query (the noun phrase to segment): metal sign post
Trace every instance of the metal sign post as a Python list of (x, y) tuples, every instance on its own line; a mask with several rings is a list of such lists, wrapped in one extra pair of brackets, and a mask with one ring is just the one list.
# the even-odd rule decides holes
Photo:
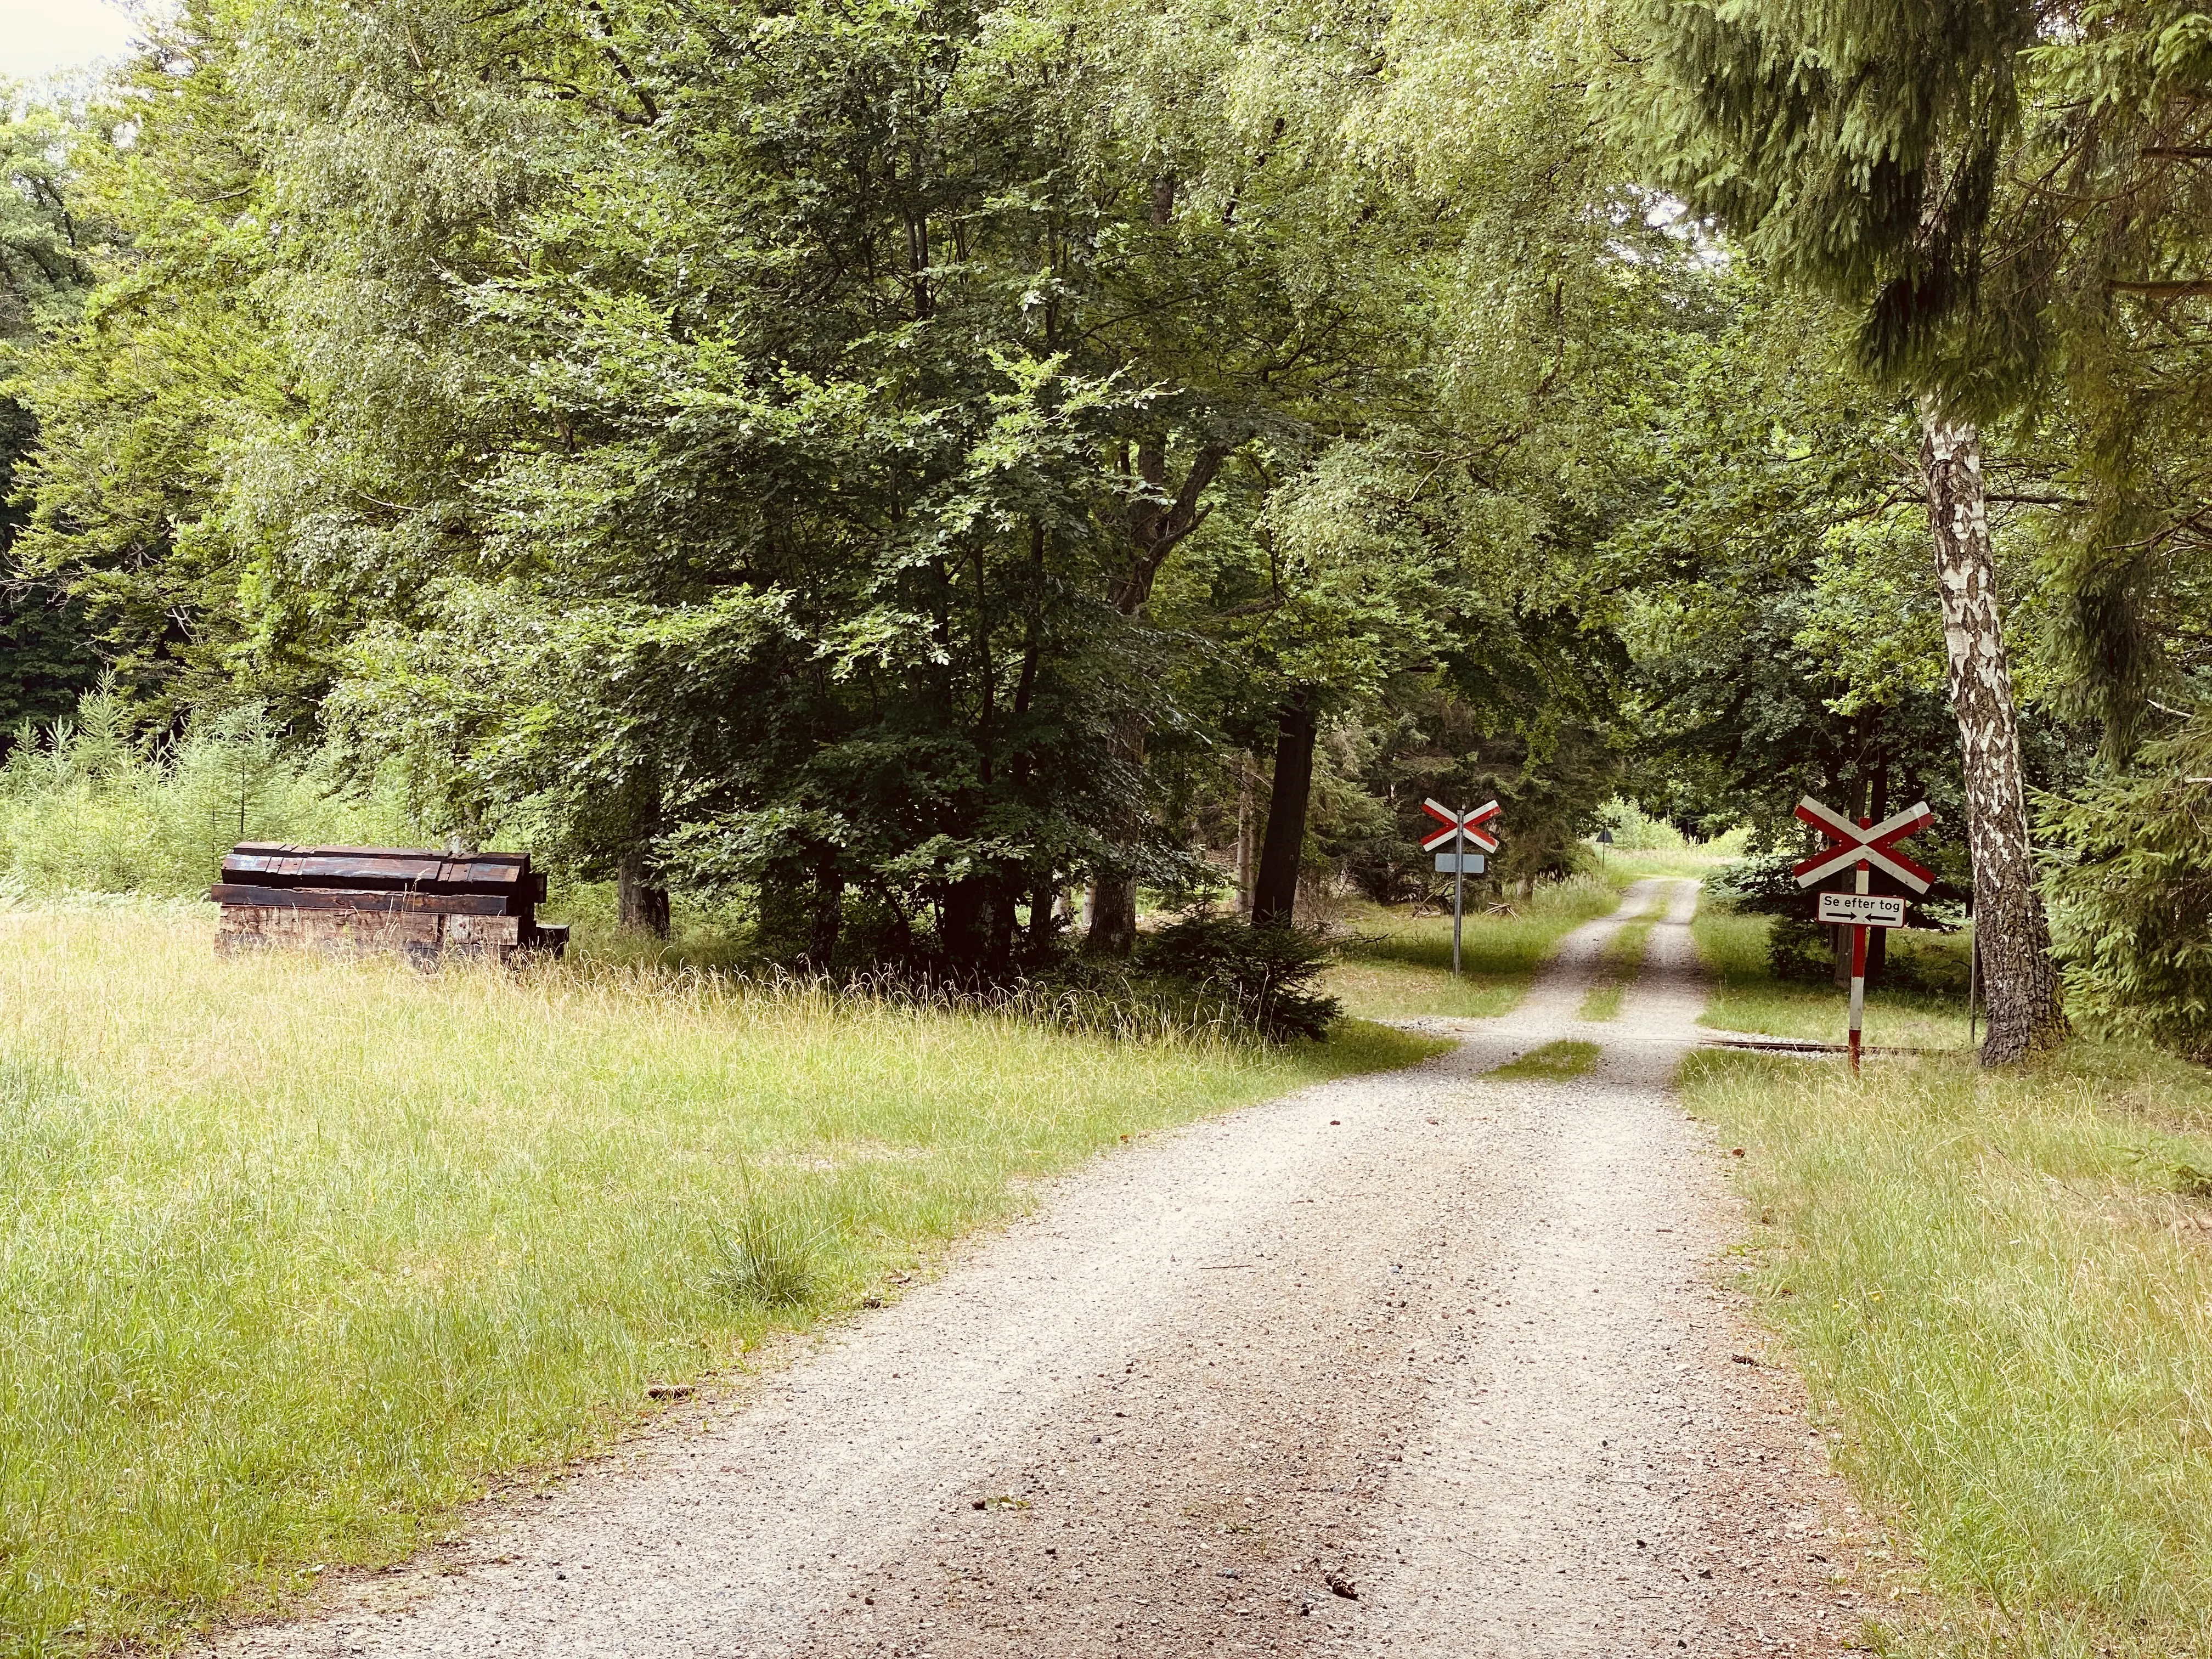
[(1465, 872), (1465, 858), (1463, 854), (1452, 859), (1454, 878), (1454, 914), (1452, 973), (1455, 979), (1462, 975), (1462, 940), (1463, 917), (1463, 898)]
[(1478, 827), (1497, 817), (1500, 808), (1494, 799), (1470, 812), (1446, 808), (1431, 799), (1423, 802), (1423, 811), (1444, 827), (1422, 839), (1423, 850), (1437, 853), (1437, 872), (1454, 874), (1453, 975), (1461, 975), (1464, 882), (1465, 875), (1484, 873), (1486, 854), (1496, 851), (1498, 840)]
[(1819, 896), (1819, 921), (1851, 927), (1851, 961), (1848, 1047), (1850, 1067), (1855, 1075), (1860, 1068), (1868, 927), (1904, 926), (1905, 901), (1901, 896), (1873, 896), (1869, 890), (1870, 868), (1877, 866), (1920, 895), (1927, 892), (1935, 873), (1899, 850), (1897, 842), (1931, 825), (1935, 818), (1923, 801), (1876, 824), (1863, 817), (1856, 823), (1808, 796), (1799, 801), (1794, 814), (1827, 837), (1831, 845), (1793, 866), (1800, 887), (1808, 887), (1848, 866), (1856, 868), (1856, 890), (1849, 893), (1823, 892)]

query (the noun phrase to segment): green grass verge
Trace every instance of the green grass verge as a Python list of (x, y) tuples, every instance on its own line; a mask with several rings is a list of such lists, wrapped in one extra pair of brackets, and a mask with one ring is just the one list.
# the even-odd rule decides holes
[(1370, 907), (1344, 919), (1353, 935), (1345, 957), (1324, 978), (1323, 988), (1356, 1017), (1376, 1019), (1436, 1015), (1485, 1018), (1506, 1012), (1518, 1001), (1544, 960), (1567, 931), (1617, 908), (1619, 894), (1608, 884), (1587, 877), (1540, 887), (1531, 898), (1496, 908), (1470, 903), (1462, 938), (1462, 976), (1451, 979), (1451, 916), (1413, 916), (1403, 911)]
[(1586, 995), (1578, 1015), (1584, 1021), (1607, 1022), (1619, 1017), (1626, 988), (1638, 975), (1656, 915), (1653, 915), (1625, 923), (1607, 943), (1600, 957), (1598, 981)]
[(1857, 1083), (1837, 1063), (1709, 1052), (1692, 1057), (1682, 1081), (1686, 1104), (1747, 1154), (1735, 1168), (1765, 1222), (1750, 1249), (1749, 1284), (1839, 1428), (1844, 1468), (1924, 1559), (1928, 1614), (1893, 1632), (1890, 1651), (1947, 1655), (2155, 1656), (2212, 1653), (2212, 1206), (2203, 1172), (2212, 1169), (2212, 1077), (2161, 1057), (2082, 1046), (2033, 1071), (1978, 1076), (1962, 1058), (1875, 1060)]
[(1595, 1023), (1609, 1022), (1618, 1018), (1625, 998), (1626, 985), (1614, 981), (1598, 985), (1587, 994), (1579, 1011), (1579, 1018), (1583, 1021)]
[(0, 1650), (39, 1655), (168, 1640), (216, 1615), (276, 1609), (309, 1584), (308, 1565), (388, 1562), (421, 1543), (496, 1477), (599, 1447), (649, 1412), (643, 1389), (730, 1365), (767, 1332), (854, 1305), (890, 1272), (1021, 1204), (1021, 1185), (1129, 1138), (1341, 1073), (1413, 1061), (1442, 1045), (1353, 1023), (1329, 1044), (1279, 1050), (1079, 1036), (1011, 1018), (842, 1000), (812, 990), (747, 994), (716, 979), (608, 967), (440, 972), (289, 956), (219, 962), (209, 911), (120, 907), (0, 914), (0, 1300), (9, 1314), (0, 1381)]
[(1487, 1074), (1495, 1078), (1549, 1080), (1565, 1080), (1585, 1074), (1595, 1066), (1601, 1049), (1594, 1042), (1577, 1040), (1562, 1040), (1548, 1043), (1495, 1069)]
[[(1778, 981), (1769, 970), (1766, 945), (1768, 918), (1738, 915), (1706, 899), (1692, 924), (1692, 935), (1701, 959), (1715, 984), (1700, 1023), (1711, 1028), (1832, 1042), (1844, 1042), (1848, 1026), (1848, 995), (1831, 984)], [(1868, 992), (1863, 1024), (1864, 1040), (1873, 1045), (1966, 1050), (1969, 1039), (1964, 988), (1965, 936), (1899, 933), (1890, 940), (1893, 959), (1906, 964), (1928, 983), (1956, 986), (1955, 995), (1879, 988)]]

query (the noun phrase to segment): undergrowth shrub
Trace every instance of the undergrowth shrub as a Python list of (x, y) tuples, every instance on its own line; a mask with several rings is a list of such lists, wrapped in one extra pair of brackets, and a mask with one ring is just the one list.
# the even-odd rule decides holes
[(2153, 1042), (2199, 1059), (2212, 1057), (2212, 716), (2199, 714), (2166, 738), (2147, 744), (2130, 771), (2091, 782), (2072, 801), (2046, 796), (2040, 804), (2051, 862), (2045, 883), (2055, 950), (2063, 964), (2067, 1011), (2075, 1020), (2112, 1036)]
[(138, 731), (121, 699), (105, 688), (81, 699), (75, 720), (45, 729), (20, 729), (0, 768), (0, 887), (21, 896), (131, 891), (171, 896), (197, 895), (216, 881), (223, 854), (245, 838), (373, 845), (414, 839), (413, 829), (395, 798), (348, 791), (313, 757), (289, 750), (261, 709), (249, 707), (198, 720), (179, 736)]
[[(1000, 1015), (1127, 1041), (1242, 1044), (1323, 1039), (1342, 1010), (1338, 1000), (1314, 993), (1311, 983), (1335, 959), (1335, 948), (1318, 929), (1256, 929), (1241, 920), (1204, 910), (1140, 939), (1135, 956), (1128, 962), (1072, 955), (1031, 975), (1000, 984), (889, 969), (830, 981), (790, 980), (792, 985), (817, 985), (824, 995), (960, 1012)], [(737, 975), (735, 978), (757, 985), (781, 984), (785, 975)]]
[(1321, 932), (1289, 927), (1255, 927), (1240, 918), (1201, 909), (1140, 941), (1135, 963), (1141, 973), (1184, 987), (1201, 1003), (1218, 1003), (1237, 1021), (1272, 1040), (1321, 1039), (1341, 1012), (1340, 1002), (1311, 989), (1313, 982), (1333, 962), (1335, 951)]
[[(1771, 918), (1767, 940), (1768, 968), (1775, 979), (1789, 982), (1822, 983), (1833, 980), (1837, 951), (1831, 926), (1815, 921), (1820, 890), (1799, 887), (1793, 870), (1801, 854), (1787, 851), (1742, 858), (1707, 879), (1708, 899), (1742, 914)], [(1948, 931), (1962, 925), (1966, 918), (1962, 893), (1939, 880), (1926, 896), (1905, 895), (1907, 923), (1915, 929)], [(1890, 989), (1942, 992), (1951, 988), (1945, 975), (1929, 974), (1911, 951), (1893, 948), (1886, 952), (1880, 981)], [(1838, 878), (1822, 884), (1832, 888), (1844, 884)]]
[(1833, 980), (1835, 949), (1828, 926), (1787, 916), (1773, 916), (1771, 921), (1767, 940), (1768, 969), (1775, 979), (1789, 982), (1826, 983)]
[(1610, 845), (1617, 851), (1682, 850), (1691, 843), (1674, 823), (1649, 817), (1633, 802), (1616, 798), (1597, 810), (1598, 821), (1611, 836)]

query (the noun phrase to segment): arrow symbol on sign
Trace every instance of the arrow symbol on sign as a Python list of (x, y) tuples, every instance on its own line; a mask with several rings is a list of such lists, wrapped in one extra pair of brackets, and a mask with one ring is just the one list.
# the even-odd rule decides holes
[(1832, 873), (1850, 868), (1862, 860), (1890, 874), (1918, 893), (1926, 893), (1936, 874), (1897, 848), (1896, 842), (1931, 825), (1935, 818), (1924, 800), (1872, 826), (1861, 826), (1808, 796), (1801, 799), (1794, 815), (1823, 833), (1833, 845), (1795, 865), (1793, 871), (1801, 887), (1808, 887)]
[(1495, 837), (1477, 827), (1497, 817), (1501, 808), (1495, 799), (1462, 816), (1430, 798), (1423, 802), (1423, 811), (1444, 827), (1425, 836), (1420, 843), (1424, 851), (1433, 852), (1462, 837), (1486, 853), (1494, 852), (1499, 844)]

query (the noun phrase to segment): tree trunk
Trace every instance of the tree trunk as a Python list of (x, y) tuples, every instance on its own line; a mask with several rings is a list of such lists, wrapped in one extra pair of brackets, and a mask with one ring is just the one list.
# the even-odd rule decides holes
[(670, 896), (665, 888), (653, 884), (645, 873), (641, 855), (634, 850), (624, 854), (617, 867), (617, 918), (620, 927), (647, 931), (659, 938), (666, 939), (671, 930)]
[(894, 962), (903, 963), (910, 958), (913, 947), (912, 922), (895, 891), (884, 883), (871, 883), (871, 888), (881, 903), (889, 923), (891, 943), (888, 954)]
[[(1206, 520), (1200, 498), (1232, 451), (1229, 445), (1210, 442), (1199, 447), (1180, 486), (1171, 493), (1167, 489), (1168, 453), (1163, 442), (1149, 440), (1135, 447), (1133, 484), (1126, 507), (1129, 562), (1111, 586), (1109, 598), (1115, 609), (1127, 617), (1143, 614), (1159, 571), (1174, 550)], [(1133, 877), (1108, 872), (1093, 879), (1085, 951), (1092, 955), (1126, 956), (1134, 948), (1137, 886)], [(1147, 732), (1141, 720), (1133, 720), (1121, 734), (1125, 758), (1133, 765), (1132, 777), (1142, 777)], [(1123, 827), (1133, 843), (1142, 833), (1141, 808), (1131, 803), (1136, 815)], [(1171, 210), (1174, 180), (1167, 179), (1165, 200)], [(1125, 447), (1122, 464), (1126, 473), (1132, 458)]]
[(994, 981), (1002, 980), (1011, 965), (1015, 933), (1017, 889), (1004, 875), (975, 873), (952, 883), (944, 894), (939, 942), (950, 968), (962, 975), (978, 975)]
[[(1138, 885), (1134, 874), (1109, 871), (1096, 874), (1090, 890), (1084, 951), (1088, 955), (1122, 957), (1133, 952), (1136, 936)], [(1122, 732), (1122, 760), (1128, 765), (1132, 777), (1141, 776), (1146, 759), (1145, 735), (1140, 728), (1133, 727)], [(1133, 818), (1124, 826), (1132, 841), (1141, 834), (1142, 824)]]
[(1017, 910), (1018, 890), (1012, 877), (1002, 876), (994, 885), (986, 930), (985, 962), (988, 971), (997, 980), (1003, 980), (1011, 969), (1018, 923)]
[(1302, 692), (1284, 703), (1279, 712), (1269, 811), (1254, 892), (1252, 920), (1254, 927), (1288, 927), (1293, 921), (1299, 867), (1302, 857), (1318, 720), (1309, 696)]
[(945, 892), (939, 944), (951, 967), (959, 970), (988, 969), (997, 928), (995, 916), (999, 898), (995, 884), (987, 877), (970, 875), (954, 882)]
[(1971, 423), (1944, 419), (1923, 410), (1923, 465), (1943, 614), (1952, 702), (1961, 734), (1968, 839), (1974, 867), (1975, 908), (1990, 1020), (1980, 1061), (1988, 1066), (2014, 1061), (2063, 1042), (2069, 1034), (2051, 955), (2047, 920), (2034, 881), (2012, 687), (2001, 632), (1978, 431)]
[(1084, 948), (1087, 954), (1126, 957), (1133, 951), (1136, 936), (1137, 883), (1133, 877), (1115, 875), (1098, 877), (1091, 884), (1089, 905), (1090, 920)]
[(1033, 890), (1030, 900), (1030, 915), (1026, 942), (1030, 958), (1040, 963), (1047, 961), (1051, 954), (1055, 931), (1054, 912), (1060, 890), (1058, 878), (1051, 873), (1039, 878)]
[(816, 868), (814, 900), (807, 952), (807, 965), (818, 975), (830, 973), (842, 927), (844, 882), (839, 872), (834, 854), (825, 854), (818, 861)]
[(1250, 918), (1255, 870), (1254, 800), (1253, 789), (1255, 766), (1251, 757), (1241, 750), (1237, 757), (1237, 807), (1235, 877), (1235, 905), (1239, 916)]

